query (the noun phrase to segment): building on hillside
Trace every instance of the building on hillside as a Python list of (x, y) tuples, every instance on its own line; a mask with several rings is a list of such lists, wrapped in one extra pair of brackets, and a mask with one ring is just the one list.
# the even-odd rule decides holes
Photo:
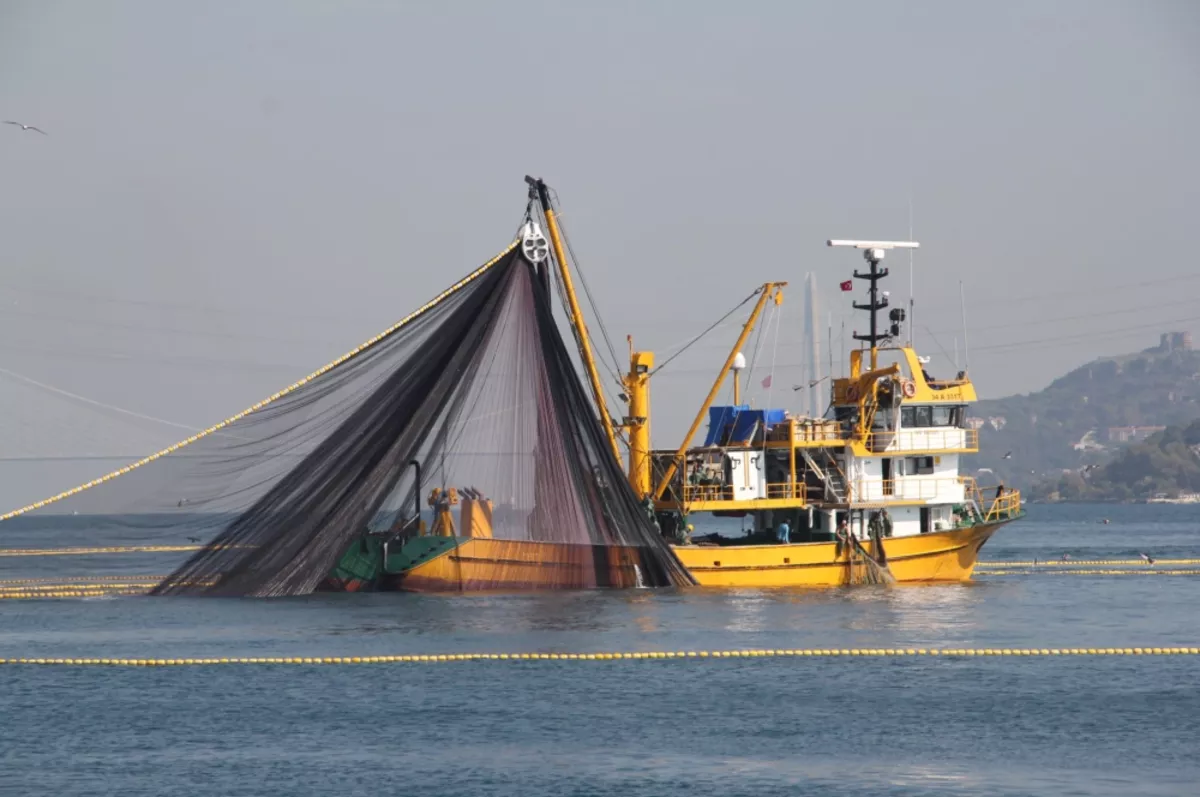
[(1191, 335), (1189, 331), (1174, 331), (1161, 333), (1159, 351), (1166, 353), (1177, 351), (1189, 351), (1193, 349)]
[(1110, 427), (1108, 430), (1108, 441), (1119, 443), (1138, 442), (1143, 441), (1152, 435), (1165, 429), (1165, 426), (1125, 426), (1123, 427)]

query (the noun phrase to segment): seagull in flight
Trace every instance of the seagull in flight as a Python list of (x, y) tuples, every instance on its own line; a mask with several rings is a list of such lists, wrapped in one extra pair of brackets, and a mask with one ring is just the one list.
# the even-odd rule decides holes
[(1010, 451), (1003, 455), (1002, 459), (1011, 459), (1012, 457), (1012, 452)]
[(44, 135), (48, 135), (45, 131), (35, 126), (27, 125), (20, 122), (6, 120), (2, 123), (6, 124), (19, 126), (24, 131), (35, 131)]
[(1155, 559), (1143, 552), (1139, 554), (1140, 558), (1145, 562), (1150, 565), (1155, 565)]

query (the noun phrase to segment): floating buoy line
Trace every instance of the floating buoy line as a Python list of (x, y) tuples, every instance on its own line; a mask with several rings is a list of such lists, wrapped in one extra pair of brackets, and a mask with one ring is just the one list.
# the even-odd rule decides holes
[(405, 663), (420, 664), (459, 662), (584, 661), (685, 659), (690, 660), (736, 658), (898, 658), (927, 657), (950, 658), (966, 657), (1147, 656), (1200, 656), (1200, 647), (1127, 647), (1118, 648), (853, 648), (754, 649), (746, 650), (558, 653), (474, 653), (366, 656), (312, 657), (191, 658), (0, 658), (0, 665), (155, 667), (232, 665), (344, 665)]
[[(1054, 567), (1100, 566), (1135, 565), (1146, 567), (1153, 567), (1144, 560), (1136, 559), (1067, 560), (1052, 559), (1029, 561), (990, 561), (977, 563), (976, 571), (994, 568), (1004, 568), (1027, 567), (1033, 568)], [(1200, 565), (1200, 558), (1183, 558), (1167, 559), (1155, 559), (1155, 564), (1180, 565)]]

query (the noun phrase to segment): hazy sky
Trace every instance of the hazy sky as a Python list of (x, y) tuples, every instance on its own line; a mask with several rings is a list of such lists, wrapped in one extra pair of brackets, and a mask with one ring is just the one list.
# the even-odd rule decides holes
[[(917, 344), (944, 374), (962, 340), (958, 280), (965, 284), (971, 371), (985, 397), (1030, 391), (1095, 356), (1145, 348), (1167, 328), (1200, 329), (1200, 254), (1192, 236), (1200, 200), (1200, 2), (1107, 2), (370, 2), (297, 0), (226, 2), (0, 0), (0, 117), (39, 125), (49, 136), (0, 125), (0, 457), (139, 454), (183, 436), (183, 430), (99, 407), (17, 379), (13, 373), (100, 403), (186, 425), (207, 426), (303, 375), (392, 322), (509, 243), (525, 204), (524, 174), (542, 175), (559, 193), (572, 242), (620, 356), (628, 333), (661, 357), (719, 317), (766, 279), (791, 281), (788, 299), (764, 334), (759, 363), (776, 362), (773, 394), (758, 388), (756, 400), (799, 408), (803, 274), (815, 271), (836, 334), (866, 328), (835, 285), (861, 263), (856, 253), (824, 247), (829, 237), (906, 238), (914, 226)], [(663, 371), (653, 387), (654, 444), (675, 446), (737, 332), (729, 326)], [(19, 462), (0, 468), (12, 501), (106, 470), (105, 463)], [(908, 294), (908, 256), (898, 255), (892, 297)]]

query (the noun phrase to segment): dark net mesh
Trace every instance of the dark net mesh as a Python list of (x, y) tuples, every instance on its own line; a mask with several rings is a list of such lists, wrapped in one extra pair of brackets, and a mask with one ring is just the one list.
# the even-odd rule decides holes
[[(627, 484), (555, 322), (545, 284), (514, 247), (405, 321), (335, 365), (213, 430), (117, 475), (23, 511), (20, 515), (85, 515), (90, 526), (145, 530), (161, 538), (203, 540), (204, 546), (154, 589), (154, 593), (272, 596), (305, 594), (339, 581), (330, 577), (347, 554), (370, 538), (387, 540), (393, 554), (437, 526), (430, 492), (452, 488), (465, 499), (456, 530), (444, 531), (443, 541), (466, 541), (447, 570), (415, 571), (407, 585), (402, 572), (393, 572), (396, 587), (438, 588), (662, 586), (692, 583)], [(487, 520), (479, 529), (464, 509), (467, 503)]]

